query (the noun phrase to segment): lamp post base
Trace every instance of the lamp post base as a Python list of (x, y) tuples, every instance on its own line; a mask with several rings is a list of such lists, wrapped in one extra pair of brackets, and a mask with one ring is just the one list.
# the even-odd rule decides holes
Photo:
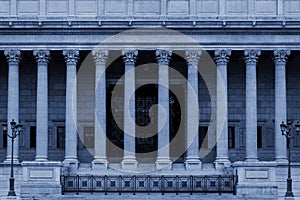
[(291, 178), (287, 178), (287, 190), (285, 196), (286, 197), (294, 197), (294, 195), (292, 191), (292, 179)]
[(9, 180), (9, 191), (7, 196), (16, 196), (16, 194), (14, 190), (14, 178), (11, 177)]

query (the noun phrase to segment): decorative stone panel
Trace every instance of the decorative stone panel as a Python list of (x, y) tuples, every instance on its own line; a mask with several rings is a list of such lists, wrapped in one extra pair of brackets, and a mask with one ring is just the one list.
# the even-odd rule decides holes
[(76, 0), (75, 3), (75, 11), (77, 15), (96, 15), (97, 9), (97, 4), (96, 0)]
[(160, 0), (134, 0), (134, 14), (137, 15), (143, 15), (150, 16), (152, 17), (160, 14), (161, 10), (160, 11), (161, 5), (161, 4)]
[(217, 0), (197, 0), (197, 12), (199, 16), (210, 14), (208, 15), (218, 15), (219, 11), (219, 1)]
[(47, 14), (50, 15), (55, 15), (64, 16), (68, 14), (68, 0), (47, 0)]
[(40, 1), (38, 0), (20, 0), (16, 1), (19, 3), (17, 4), (18, 10), (18, 14), (21, 15), (33, 15), (38, 16), (39, 14), (39, 7)]
[(225, 7), (225, 13), (229, 15), (247, 15), (248, 13), (248, 0), (226, 0)]

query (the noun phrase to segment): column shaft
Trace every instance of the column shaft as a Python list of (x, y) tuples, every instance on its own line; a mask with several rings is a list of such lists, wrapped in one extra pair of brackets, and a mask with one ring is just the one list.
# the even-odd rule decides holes
[(65, 57), (67, 70), (66, 73), (66, 119), (65, 124), (66, 126), (65, 131), (66, 129), (66, 133), (65, 158), (65, 162), (68, 163), (78, 163), (77, 156), (77, 129), (76, 125), (77, 121), (77, 89), (76, 72), (76, 68), (77, 60), (79, 55), (79, 51), (75, 50), (65, 50), (67, 51), (62, 51)]
[(198, 131), (199, 127), (199, 119), (198, 86), (199, 88), (198, 79), (198, 66), (199, 58), (201, 54), (201, 50), (188, 50), (185, 52), (188, 66), (188, 73), (187, 96), (186, 101), (187, 111), (186, 123), (187, 137), (186, 135), (187, 141), (187, 156), (185, 164), (186, 169), (190, 169), (201, 168), (201, 163), (199, 157), (199, 135)]
[(94, 152), (93, 169), (98, 169), (101, 167), (107, 169), (106, 145), (106, 76), (105, 72), (106, 66), (106, 62), (108, 54), (108, 50), (96, 51), (96, 50), (92, 52), (94, 57), (96, 70), (95, 77), (95, 123), (94, 121), (95, 129), (95, 138), (94, 147), (95, 151)]
[(215, 50), (215, 58), (217, 66), (216, 75), (217, 79), (216, 80), (216, 121), (217, 145), (216, 168), (220, 168), (223, 165), (228, 165), (230, 163), (228, 157), (228, 113), (227, 82), (227, 65), (231, 51), (229, 50)]
[(37, 63), (38, 67), (37, 72), (37, 99), (36, 120), (36, 161), (46, 161), (48, 157), (48, 60), (50, 53), (49, 51), (45, 50), (38, 50), (33, 52), (34, 56), (36, 56)]
[(136, 135), (135, 130), (135, 77), (135, 63), (138, 52), (137, 50), (131, 50), (127, 51), (122, 51), (123, 59), (125, 65), (124, 94), (124, 156), (122, 162), (122, 169), (129, 170), (133, 170), (137, 168), (137, 163), (135, 153), (135, 139)]
[(260, 51), (256, 50), (247, 50), (243, 53), (245, 54), (246, 68), (246, 160), (249, 161), (257, 161), (258, 157), (257, 156), (257, 101), (256, 70), (256, 66), (258, 58), (259, 54), (260, 56)]
[(286, 139), (287, 138), (283, 137), (282, 136), (280, 128), (281, 121), (286, 122), (287, 116), (287, 110), (286, 83), (286, 61), (287, 57), (290, 53), (290, 51), (284, 50), (276, 50), (278, 51), (274, 51), (275, 71), (275, 127), (274, 125), (275, 133), (275, 158), (278, 162), (279, 161), (287, 162)]
[[(8, 125), (13, 118), (16, 123), (20, 122), (19, 121), (19, 65), (20, 57), (21, 53), (20, 50), (12, 49), (8, 50), (5, 50), (4, 53), (7, 58), (8, 64), (8, 101), (7, 120)], [(14, 162), (18, 163), (19, 161), (19, 135), (14, 141), (14, 152), (13, 156)], [(11, 140), (7, 135), (7, 157), (5, 162), (6, 162), (10, 163), (11, 159), (11, 152), (12, 148), (11, 144)], [(8, 127), (8, 134), (12, 135), (10, 124)]]
[(169, 62), (172, 52), (165, 50), (156, 50), (156, 54), (158, 62), (158, 106), (159, 104), (158, 113), (158, 152), (156, 164), (156, 168), (158, 169), (166, 167), (171, 167), (171, 163), (169, 151), (169, 139), (170, 135), (169, 122), (169, 71), (168, 73), (169, 67)]

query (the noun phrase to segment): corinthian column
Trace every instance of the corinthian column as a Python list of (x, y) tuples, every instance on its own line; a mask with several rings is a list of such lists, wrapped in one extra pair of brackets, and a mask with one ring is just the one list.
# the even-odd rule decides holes
[(64, 162), (70, 164), (74, 164), (76, 168), (78, 164), (77, 153), (77, 129), (76, 125), (77, 121), (77, 91), (76, 68), (79, 55), (79, 51), (77, 50), (65, 50), (64, 49), (63, 54), (65, 56), (65, 60), (67, 69), (66, 80), (66, 117), (65, 121), (66, 129), (65, 127), (66, 133), (66, 137), (65, 142), (66, 140), (65, 151), (65, 158)]
[[(3, 51), (5, 56), (6, 56), (8, 64), (8, 104), (7, 117), (8, 123), (7, 121), (8, 125), (13, 118), (16, 123), (20, 122), (19, 121), (19, 63), (21, 54), (20, 50), (16, 49), (11, 49)], [(14, 142), (14, 146), (13, 159), (15, 163), (19, 163), (19, 137), (17, 137)], [(11, 140), (12, 139), (7, 136), (7, 157), (5, 162), (11, 163), (11, 154), (12, 148), (11, 144)], [(8, 128), (8, 134), (12, 135), (11, 130), (11, 128)]]
[(159, 104), (158, 113), (158, 154), (156, 162), (156, 168), (158, 169), (166, 167), (172, 168), (171, 163), (169, 152), (169, 139), (170, 135), (169, 124), (169, 72), (168, 72), (170, 57), (171, 59), (172, 52), (167, 50), (156, 50), (156, 56), (158, 64), (158, 106)]
[(137, 163), (135, 153), (135, 110), (135, 70), (134, 70), (136, 59), (138, 54), (138, 50), (129, 50), (127, 51), (122, 51), (122, 54), (125, 67), (124, 91), (124, 155), (123, 159), (121, 163), (122, 165), (122, 169), (129, 170), (135, 170), (137, 167)]
[[(199, 126), (199, 113), (198, 92), (198, 67), (199, 59), (201, 54), (201, 50), (186, 50), (185, 54), (188, 66), (188, 81), (191, 87), (187, 87), (187, 116), (186, 120), (187, 130), (187, 144), (189, 145), (187, 151), (187, 157), (185, 163), (186, 169), (201, 169), (201, 162), (199, 158), (199, 136), (198, 132)], [(192, 123), (192, 119), (196, 119), (197, 124)], [(196, 104), (198, 107), (195, 107)]]
[(260, 56), (260, 50), (256, 50), (252, 49), (250, 50), (245, 50), (244, 54), (245, 58), (246, 66), (246, 161), (256, 161), (258, 160), (257, 151), (257, 93), (256, 70), (256, 66), (258, 59), (259, 54)]
[(230, 162), (228, 158), (228, 113), (227, 82), (227, 64), (229, 60), (229, 56), (231, 55), (231, 50), (215, 50), (215, 59), (217, 66), (217, 71), (216, 78), (217, 76), (216, 99), (216, 119), (217, 141), (217, 154), (215, 163), (217, 168), (228, 167), (230, 166)]
[(286, 88), (286, 60), (289, 55), (290, 55), (290, 51), (286, 50), (276, 50), (274, 51), (275, 73), (275, 128), (274, 126), (275, 132), (275, 157), (276, 161), (281, 162), (287, 162), (286, 142), (286, 138), (281, 135), (280, 125), (282, 121), (286, 123), (287, 114), (287, 110), (286, 112), (287, 107)]
[(47, 50), (35, 50), (33, 53), (36, 58), (38, 70), (37, 75), (37, 98), (36, 121), (36, 134), (37, 132), (36, 139), (36, 161), (47, 161), (48, 155), (48, 63), (50, 52)]
[(106, 67), (106, 63), (108, 55), (108, 50), (92, 50), (92, 54), (94, 58), (96, 70), (95, 75), (95, 120), (94, 124), (95, 128), (94, 136), (95, 134), (94, 153), (94, 159), (92, 164), (93, 170), (102, 169), (107, 169), (107, 163), (108, 165), (106, 154), (106, 76), (105, 71)]

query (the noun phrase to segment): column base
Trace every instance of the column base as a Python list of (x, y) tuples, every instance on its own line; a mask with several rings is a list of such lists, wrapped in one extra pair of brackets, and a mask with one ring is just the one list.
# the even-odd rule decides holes
[(191, 170), (196, 169), (201, 170), (202, 166), (202, 163), (198, 157), (187, 157), (185, 162), (185, 166), (186, 170)]
[(108, 162), (106, 158), (95, 158), (92, 162), (92, 170), (94, 171), (103, 170), (107, 170), (108, 166)]
[[(5, 161), (4, 159), (4, 163), (9, 164), (11, 163), (11, 158), (9, 157), (8, 159), (7, 157)], [(20, 162), (18, 158), (14, 158), (13, 161), (14, 164), (19, 164)]]
[(132, 171), (132, 170), (136, 171), (137, 169), (138, 162), (136, 160), (135, 156), (124, 156), (124, 157), (121, 163), (122, 170), (128, 171)]
[(244, 161), (249, 162), (258, 162), (258, 158), (246, 158), (246, 160)]
[(46, 162), (49, 160), (47, 158), (43, 157), (36, 157), (35, 160), (37, 162)]
[(216, 170), (224, 170), (222, 169), (227, 168), (231, 167), (231, 163), (228, 158), (229, 157), (217, 157), (214, 163), (215, 165)]
[(172, 163), (169, 157), (158, 157), (155, 163), (156, 169), (157, 170), (162, 169), (166, 169), (171, 170), (172, 168)]
[(286, 158), (275, 158), (275, 161), (278, 163), (287, 164), (288, 163), (288, 159)]
[(65, 161), (64, 159), (63, 164), (66, 170), (65, 173), (70, 174), (68, 175), (75, 174), (76, 174), (78, 169), (79, 162), (77, 158), (65, 158)]

